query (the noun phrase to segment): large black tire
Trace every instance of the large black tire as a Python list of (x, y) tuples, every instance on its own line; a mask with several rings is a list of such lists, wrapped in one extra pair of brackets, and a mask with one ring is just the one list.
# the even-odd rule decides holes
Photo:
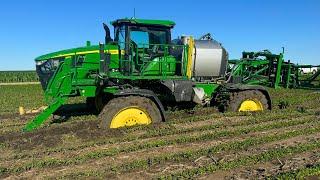
[(88, 109), (92, 112), (96, 114), (99, 114), (105, 104), (103, 102), (105, 101), (101, 98), (103, 97), (98, 96), (96, 97), (88, 97), (86, 100), (86, 105)]
[(150, 99), (145, 97), (135, 96), (128, 96), (124, 97), (118, 97), (111, 100), (105, 105), (103, 109), (99, 115), (100, 125), (99, 127), (103, 129), (109, 129), (112, 121), (113, 119), (119, 112), (125, 108), (130, 107), (138, 107), (142, 109), (148, 114), (151, 119), (151, 123), (158, 123), (162, 121), (162, 117), (160, 111), (155, 103)]
[(93, 97), (87, 97), (86, 100), (86, 104), (88, 109), (91, 110), (95, 111), (96, 110), (95, 103), (95, 98)]
[(98, 94), (94, 97), (87, 97), (86, 99), (86, 103), (87, 107), (90, 111), (96, 113), (94, 114), (99, 114), (102, 110), (103, 108), (106, 104), (112, 97), (107, 95), (108, 94), (104, 94), (100, 93)]
[(258, 102), (260, 102), (263, 108), (263, 110), (268, 110), (269, 108), (268, 101), (266, 97), (261, 91), (257, 90), (247, 90), (243, 91), (235, 92), (231, 93), (230, 98), (228, 102), (227, 109), (227, 111), (236, 112), (238, 112), (241, 105), (244, 101), (248, 100), (252, 100)]

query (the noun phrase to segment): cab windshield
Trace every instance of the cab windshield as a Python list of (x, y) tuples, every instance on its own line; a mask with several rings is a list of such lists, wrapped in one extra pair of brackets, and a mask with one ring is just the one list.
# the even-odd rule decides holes
[(120, 25), (115, 27), (115, 41), (117, 41), (120, 47), (120, 49), (125, 49), (127, 44), (127, 48), (128, 48), (130, 43), (136, 45), (138, 49), (139, 48), (145, 48), (147, 49), (152, 48), (152, 45), (167, 44), (169, 44), (170, 40), (170, 30), (169, 28), (161, 27), (150, 27), (138, 26), (124, 25)]
[(152, 44), (168, 44), (169, 39), (168, 36), (168, 30), (164, 29), (151, 28), (139, 27), (131, 27), (130, 30), (130, 39), (140, 47), (145, 47)]

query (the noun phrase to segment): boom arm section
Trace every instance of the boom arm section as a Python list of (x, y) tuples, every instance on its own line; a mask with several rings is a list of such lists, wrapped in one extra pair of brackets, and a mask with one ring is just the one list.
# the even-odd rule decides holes
[(73, 75), (76, 73), (71, 71), (71, 66), (72, 62), (71, 57), (65, 59), (65, 61), (61, 63), (51, 79), (47, 87), (45, 94), (47, 101), (49, 101), (49, 105), (44, 111), (34, 118), (31, 122), (27, 123), (25, 127), (24, 126), (24, 131), (30, 131), (37, 128), (47, 120), (50, 116), (52, 114), (60, 107), (66, 102), (67, 98), (71, 95), (72, 89), (72, 83)]

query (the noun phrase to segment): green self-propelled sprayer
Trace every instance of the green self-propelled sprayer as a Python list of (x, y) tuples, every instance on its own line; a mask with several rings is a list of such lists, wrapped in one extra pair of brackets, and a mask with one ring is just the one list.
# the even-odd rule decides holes
[(92, 45), (87, 42), (87, 46), (50, 53), (36, 58), (36, 67), (45, 95), (48, 107), (24, 127), (27, 132), (38, 127), (64, 104), (69, 97), (82, 96), (87, 98), (87, 103), (99, 113), (100, 127), (104, 129), (115, 128), (137, 125), (145, 125), (166, 120), (165, 111), (168, 104), (195, 104), (216, 106), (223, 111), (258, 111), (271, 109), (271, 102), (269, 94), (263, 87), (229, 83), (225, 75), (228, 62), (228, 53), (219, 42), (212, 39), (210, 35), (206, 35), (196, 40), (191, 36), (183, 36), (177, 39), (171, 40), (171, 31), (175, 24), (174, 22), (165, 20), (121, 19), (111, 22), (114, 27), (114, 39), (111, 39), (109, 27), (104, 24), (106, 35), (104, 44)]

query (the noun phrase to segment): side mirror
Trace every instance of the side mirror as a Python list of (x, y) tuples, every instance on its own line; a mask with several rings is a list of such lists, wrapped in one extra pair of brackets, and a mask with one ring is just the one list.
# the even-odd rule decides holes
[(105, 31), (105, 44), (109, 43), (109, 42), (113, 41), (113, 40), (110, 35), (110, 30), (108, 26), (104, 23), (103, 22), (103, 26)]

